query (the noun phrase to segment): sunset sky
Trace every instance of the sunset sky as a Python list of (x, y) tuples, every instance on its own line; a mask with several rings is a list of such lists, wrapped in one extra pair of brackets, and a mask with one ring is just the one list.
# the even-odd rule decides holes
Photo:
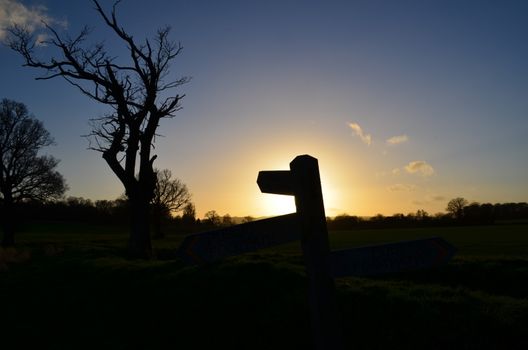
[[(444, 210), (449, 199), (460, 196), (479, 202), (528, 202), (528, 1), (446, 0), (385, 1), (289, 0), (150, 0), (123, 0), (118, 7), (118, 19), (137, 39), (153, 35), (160, 26), (171, 25), (173, 40), (181, 42), (185, 50), (174, 62), (170, 72), (173, 77), (190, 76), (193, 80), (173, 93), (187, 94), (175, 119), (163, 121), (159, 130), (163, 137), (156, 142), (157, 168), (168, 168), (189, 187), (200, 218), (209, 209), (234, 216), (274, 215), (294, 211), (293, 198), (260, 193), (256, 184), (258, 171), (288, 169), (289, 162), (298, 154), (309, 154), (319, 159), (327, 215), (347, 214), (364, 215), (407, 213), (423, 209), (433, 214)], [(23, 59), (3, 45), (0, 49), (0, 97), (25, 103), (37, 118), (43, 121), (57, 143), (45, 151), (61, 159), (59, 169), (71, 187), (67, 195), (95, 199), (115, 199), (124, 189), (98, 153), (87, 149), (88, 118), (101, 116), (107, 109), (91, 100), (63, 80), (34, 81), (42, 72), (21, 66)], [(77, 34), (85, 23), (93, 28), (93, 43), (104, 39), (110, 52), (124, 58), (127, 52), (103, 24), (89, 0), (0, 0), (0, 40), (5, 40), (5, 26), (15, 21), (28, 25), (42, 35), (42, 18), (63, 33)], [(50, 46), (40, 48), (44, 56), (52, 53)], [(102, 0), (107, 9), (113, 2)]]

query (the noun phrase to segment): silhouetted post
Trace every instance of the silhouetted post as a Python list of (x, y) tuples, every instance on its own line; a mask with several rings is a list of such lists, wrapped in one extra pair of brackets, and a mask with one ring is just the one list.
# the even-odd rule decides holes
[(330, 251), (318, 164), (317, 159), (307, 155), (303, 155), (295, 158), (290, 164), (295, 196), (296, 207), (301, 227), (301, 242), (309, 284), (309, 300), (311, 311), (311, 325), (316, 349), (343, 349), (341, 329), (337, 312), (335, 296), (335, 285), (331, 270), (329, 258)]

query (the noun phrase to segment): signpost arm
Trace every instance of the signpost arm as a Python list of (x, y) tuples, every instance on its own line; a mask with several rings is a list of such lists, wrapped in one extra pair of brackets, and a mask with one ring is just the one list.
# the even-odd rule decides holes
[(291, 171), (295, 188), (295, 201), (301, 227), (301, 242), (309, 284), (309, 300), (311, 311), (311, 322), (315, 345), (318, 350), (327, 349), (331, 350), (343, 348), (342, 337), (335, 297), (335, 286), (331, 270), (329, 258), (330, 251), (318, 164), (317, 159), (307, 155), (303, 155), (295, 158), (290, 164)]

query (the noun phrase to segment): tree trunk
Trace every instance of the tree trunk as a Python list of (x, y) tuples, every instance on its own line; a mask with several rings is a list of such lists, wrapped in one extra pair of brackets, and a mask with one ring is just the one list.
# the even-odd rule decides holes
[(15, 211), (14, 204), (7, 195), (4, 199), (4, 203), (2, 217), (2, 224), (3, 236), (2, 240), (1, 245), (5, 247), (14, 246), (15, 244), (15, 238), (14, 225), (16, 220), (15, 215)]
[(149, 201), (142, 198), (129, 198), (131, 221), (129, 244), (129, 255), (133, 258), (148, 259), (152, 257), (152, 251), (150, 231)]

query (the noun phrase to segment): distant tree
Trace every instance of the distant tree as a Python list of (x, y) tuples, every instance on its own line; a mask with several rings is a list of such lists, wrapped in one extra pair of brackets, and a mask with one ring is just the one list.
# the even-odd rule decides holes
[(90, 199), (86, 199), (82, 197), (77, 197), (69, 196), (65, 201), (65, 207), (63, 211), (63, 216), (68, 216), (71, 220), (88, 222), (94, 220), (97, 210), (94, 205), (94, 204)]
[(90, 199), (86, 199), (82, 197), (78, 197), (70, 196), (66, 198), (66, 204), (70, 207), (94, 207), (93, 203)]
[[(128, 198), (131, 218), (130, 225), (129, 252), (132, 257), (147, 258), (151, 256), (150, 218), (149, 207), (154, 194), (156, 177), (153, 168), (153, 164), (157, 156), (152, 154), (157, 129), (162, 119), (173, 117), (180, 108), (180, 103), (184, 95), (168, 95), (168, 91), (189, 81), (187, 77), (170, 80), (169, 69), (172, 62), (182, 51), (181, 45), (173, 43), (169, 38), (170, 27), (159, 29), (153, 39), (139, 42), (121, 26), (116, 17), (116, 8), (120, 1), (114, 2), (111, 12), (105, 11), (97, 0), (92, 0), (95, 8), (105, 24), (129, 52), (129, 61), (118, 60), (116, 56), (108, 52), (103, 43), (89, 45), (85, 44), (90, 31), (86, 26), (76, 37), (61, 35), (54, 29), (47, 25), (49, 39), (37, 45), (35, 37), (26, 29), (16, 25), (10, 28), (9, 46), (23, 57), (26, 66), (43, 70), (45, 74), (37, 79), (43, 80), (61, 77), (93, 100), (109, 107), (110, 112), (100, 118), (92, 120), (91, 149), (101, 152), (105, 161), (124, 186)], [(44, 50), (56, 50), (56, 56), (38, 54)]]
[(247, 223), (251, 222), (255, 220), (252, 216), (246, 216), (242, 219), (242, 223)]
[(446, 208), (446, 211), (451, 214), (451, 216), (458, 220), (462, 219), (462, 218), (464, 214), (464, 207), (468, 205), (469, 202), (465, 199), (461, 197), (457, 197), (449, 201)]
[(523, 202), (521, 203), (498, 203), (494, 205), (493, 210), (496, 220), (511, 220), (528, 219), (528, 203)]
[(479, 224), (490, 224), (494, 223), (495, 219), (494, 206), (489, 203), (482, 204), (475, 202), (463, 207), (463, 212), (464, 220), (472, 223)]
[(359, 223), (360, 219), (356, 216), (351, 216), (348, 214), (345, 213), (338, 215), (331, 220), (328, 221), (329, 228), (336, 230), (341, 230), (350, 229), (356, 227)]
[(19, 202), (30, 199), (42, 201), (61, 197), (68, 188), (63, 177), (56, 169), (59, 161), (53, 157), (48, 155), (38, 156), (39, 151), (43, 148), (53, 144), (53, 139), (40, 121), (31, 116), (24, 104), (3, 98), (0, 107), (0, 200), (3, 208), (1, 218), (4, 233), (2, 241), (2, 246), (10, 246), (15, 244), (15, 231), (14, 226), (17, 216), (15, 205)]
[(94, 204), (95, 207), (99, 214), (102, 214), (111, 215), (114, 208), (114, 202), (109, 200), (96, 200)]
[[(373, 222), (382, 223), (385, 219), (384, 215), (383, 215), (379, 213), (369, 219), (371, 220), (369, 221)], [(402, 214), (394, 214), (397, 215), (404, 215)]]
[(196, 223), (196, 211), (195, 207), (193, 203), (189, 202), (184, 206), (182, 214), (182, 219), (183, 223), (187, 225)]
[(225, 227), (226, 227), (234, 225), (234, 221), (232, 217), (228, 214), (226, 214), (222, 217), (222, 221), (221, 225)]
[(427, 220), (430, 219), (430, 216), (428, 212), (422, 209), (419, 209), (414, 215), (415, 219), (421, 221)]
[(220, 224), (220, 217), (216, 211), (215, 210), (211, 210), (207, 212), (206, 212), (204, 216), (205, 220), (209, 225), (214, 226), (219, 226)]
[(161, 229), (161, 221), (163, 217), (169, 216), (173, 213), (183, 210), (185, 205), (189, 204), (191, 199), (191, 195), (188, 190), (186, 185), (178, 179), (172, 179), (172, 175), (171, 171), (167, 169), (159, 170), (155, 169), (156, 179), (156, 183), (154, 191), (154, 196), (152, 200), (152, 208), (154, 219), (154, 230), (153, 235), (157, 238), (161, 238), (165, 236)]

